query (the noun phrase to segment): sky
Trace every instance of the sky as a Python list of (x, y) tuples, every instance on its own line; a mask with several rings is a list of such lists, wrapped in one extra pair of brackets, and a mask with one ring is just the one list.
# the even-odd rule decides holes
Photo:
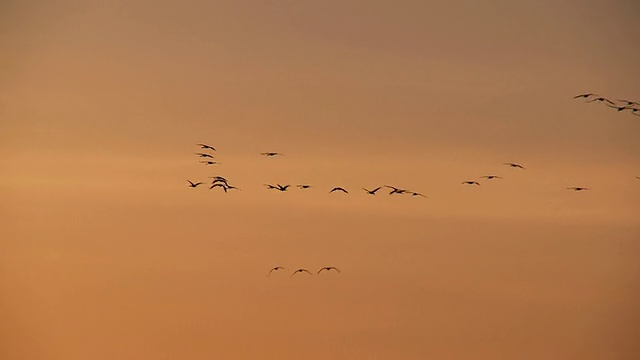
[[(355, 1), (56, 0), (24, 2), (0, 1), (0, 304), (0, 358), (9, 360), (152, 359), (488, 359), (637, 359), (640, 354), (640, 312), (637, 306), (640, 289), (640, 117), (572, 97), (585, 92), (640, 102), (640, 27), (637, 0)], [(224, 176), (241, 191), (189, 187), (187, 180), (208, 182), (215, 175)], [(428, 197), (390, 196), (385, 188), (372, 197), (361, 190), (389, 184), (422, 193)], [(197, 142), (213, 145), (218, 166), (199, 163)], [(312, 189), (281, 192), (265, 189), (264, 184), (313, 184)], [(328, 193), (334, 185), (346, 188), (350, 194)], [(324, 266), (336, 266), (342, 271), (315, 273)], [(505, 162), (521, 163), (527, 170), (504, 167)], [(297, 268), (307, 268), (315, 275), (291, 274)], [(267, 150), (285, 154), (271, 158), (259, 155)], [(463, 186), (465, 180), (479, 180), (480, 186)], [(503, 178), (489, 181), (480, 176), (495, 174)], [(588, 191), (569, 191), (572, 186), (588, 187)], [(275, 265), (287, 268), (266, 276)]]

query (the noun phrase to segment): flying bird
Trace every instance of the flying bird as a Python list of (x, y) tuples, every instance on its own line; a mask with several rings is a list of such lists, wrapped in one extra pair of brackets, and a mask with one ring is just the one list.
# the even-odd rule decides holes
[(213, 158), (213, 156), (209, 154), (203, 153), (194, 153), (200, 157), (205, 158)]
[(390, 195), (395, 194), (403, 194), (407, 192), (407, 190), (398, 188), (391, 186), (385, 185), (386, 188), (392, 189), (389, 193)]
[(284, 185), (276, 184), (276, 186), (269, 184), (263, 184), (269, 189), (273, 189), (281, 191), (287, 191), (287, 189), (291, 186), (289, 185)]
[(189, 186), (193, 188), (195, 188), (200, 185), (204, 183), (200, 182), (194, 183), (192, 181), (188, 180), (186, 181), (188, 181), (190, 185)]
[(300, 184), (302, 185), (297, 185), (298, 188), (303, 189), (308, 189), (313, 187), (313, 186), (306, 184)]
[(599, 97), (588, 101), (587, 102), (605, 102), (609, 104), (614, 105), (614, 104), (615, 103), (610, 100), (603, 97)]
[(520, 168), (524, 170), (526, 169), (522, 166), (516, 163), (503, 163), (503, 165), (509, 166), (513, 168)]
[(267, 276), (270, 276), (273, 271), (277, 271), (282, 269), (286, 269), (285, 268), (280, 266), (275, 266), (277, 267), (272, 268), (269, 272)]
[(624, 103), (628, 106), (631, 106), (636, 105), (640, 106), (640, 103), (628, 100), (621, 99), (617, 99), (617, 101)]
[(478, 186), (481, 184), (476, 181), (463, 181), (462, 184), (473, 185), (478, 185)]
[(585, 190), (589, 190), (588, 188), (582, 187), (567, 187), (568, 190), (581, 191)]
[(341, 187), (335, 187), (329, 192), (331, 193), (337, 191), (341, 191), (347, 194), (348, 194), (348, 191), (345, 189)]
[(485, 178), (489, 180), (496, 179), (502, 179), (502, 177), (495, 175), (488, 175), (486, 176), (481, 176), (481, 178)]
[(200, 161), (200, 163), (202, 163), (206, 165), (210, 165), (221, 164), (215, 161)]
[(268, 157), (271, 157), (280, 155), (284, 155), (282, 153), (272, 152), (263, 152), (260, 154)]
[(607, 104), (608, 107), (612, 108), (617, 109), (618, 112), (625, 110), (636, 110), (632, 108), (627, 106), (614, 106)]
[(195, 144), (201, 147), (203, 149), (209, 149), (213, 151), (215, 151), (217, 150), (213, 147), (209, 145), (205, 144)]
[(331, 266), (327, 267), (324, 267), (320, 269), (317, 273), (318, 275), (321, 271), (325, 270), (329, 271), (330, 270), (334, 270), (338, 272), (339, 273), (341, 272), (338, 268)]
[(585, 99), (592, 96), (598, 96), (597, 94), (591, 93), (587, 93), (585, 94), (581, 94), (574, 96), (574, 99), (582, 98), (586, 98)]
[(293, 272), (291, 276), (295, 275), (297, 273), (305, 272), (311, 275), (313, 275), (312, 273), (305, 269), (301, 268)]
[(369, 190), (365, 188), (362, 189), (366, 192), (366, 193), (371, 195), (375, 195), (377, 191), (381, 189), (381, 187), (378, 187), (372, 190)]
[(224, 191), (226, 193), (228, 189), (228, 186), (226, 184), (220, 183), (215, 183), (211, 185), (209, 189), (213, 189), (215, 187), (221, 187)]
[(224, 181), (226, 182), (227, 180), (226, 178), (219, 176), (211, 176), (208, 178), (211, 178)]
[(424, 198), (428, 197), (420, 193), (414, 192), (410, 192), (411, 196), (414, 197), (418, 196), (422, 197), (426, 197)]

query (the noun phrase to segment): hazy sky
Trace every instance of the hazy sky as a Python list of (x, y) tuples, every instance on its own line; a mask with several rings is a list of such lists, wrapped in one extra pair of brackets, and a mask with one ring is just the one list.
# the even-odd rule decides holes
[[(640, 117), (572, 98), (583, 91), (640, 102), (640, 5), (636, 0), (417, 1), (238, 0), (230, 1), (8, 1), (0, 2), (0, 358), (10, 360), (163, 359), (530, 359), (631, 360), (640, 357), (640, 312), (637, 305), (640, 288)], [(185, 180), (204, 181), (211, 175), (223, 175), (243, 191), (225, 194), (219, 189), (189, 188)], [(373, 188), (387, 183), (424, 193), (428, 198), (363, 194), (362, 187)], [(194, 154), (200, 141), (216, 146), (219, 165), (205, 167)], [(316, 188), (282, 193), (264, 189), (263, 183), (313, 184)], [(315, 271), (331, 264), (343, 272), (288, 276), (299, 266)], [(460, 184), (491, 173), (505, 177), (473, 187)], [(346, 187), (351, 194), (327, 194), (334, 185)], [(285, 266), (287, 271), (266, 277), (269, 268)], [(504, 162), (522, 163), (528, 170), (506, 168)], [(283, 157), (263, 158), (262, 151), (283, 152)], [(588, 192), (567, 191), (568, 186), (587, 186)]]

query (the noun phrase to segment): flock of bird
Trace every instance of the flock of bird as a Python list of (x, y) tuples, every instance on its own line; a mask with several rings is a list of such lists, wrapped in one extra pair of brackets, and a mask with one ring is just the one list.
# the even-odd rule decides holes
[(635, 101), (620, 99), (611, 100), (594, 93), (587, 93), (574, 96), (574, 99), (585, 99), (586, 103), (591, 103), (596, 102), (605, 104), (609, 107), (615, 109), (619, 112), (628, 110), (632, 115), (640, 116), (640, 103)]
[[(316, 274), (320, 274), (321, 272), (326, 270), (327, 271), (333, 270), (339, 273), (341, 272), (339, 269), (333, 266), (322, 267)], [(296, 270), (289, 276), (293, 276), (299, 273), (306, 273), (310, 275), (314, 274), (308, 270), (303, 268), (300, 268)], [(270, 276), (272, 272), (280, 270), (285, 270), (285, 268), (281, 266), (277, 266), (273, 268), (268, 272), (267, 276)]]
[[(587, 103), (597, 102), (606, 104), (608, 107), (616, 109), (619, 112), (627, 110), (634, 115), (640, 116), (640, 103), (634, 101), (618, 99), (614, 101), (593, 93), (586, 93), (574, 96), (574, 99), (585, 99)], [(386, 188), (389, 195), (408, 195), (412, 197), (427, 197), (423, 194), (418, 192), (389, 185), (383, 185), (370, 189), (362, 187), (362, 189), (366, 195), (376, 195), (381, 189)], [(217, 150), (212, 146), (207, 144), (199, 143), (201, 151), (194, 154), (200, 158), (207, 159), (200, 162), (208, 166), (220, 164), (212, 154), (204, 151), (214, 152)], [(212, 181), (208, 185), (210, 190), (216, 188), (220, 188), (226, 193), (232, 190), (241, 190), (237, 187), (230, 184), (229, 180), (221, 176), (211, 176)], [(281, 192), (285, 192), (292, 188), (292, 184), (276, 184), (263, 184), (267, 189)], [(507, 162), (502, 165), (515, 169), (526, 170), (526, 168), (518, 163)], [(346, 194), (350, 194), (346, 188), (339, 186), (335, 186), (329, 190), (329, 193), (340, 192)], [(480, 182), (476, 180), (464, 180), (461, 184), (472, 186), (481, 186)], [(590, 189), (582, 186), (570, 186), (565, 189), (578, 192)], [(493, 175), (484, 175), (479, 178), (488, 180), (503, 179), (503, 176)], [(267, 157), (281, 156), (285, 154), (277, 152), (263, 152), (260, 155)], [(333, 270), (340, 273), (339, 269), (332, 266), (328, 266), (320, 269), (316, 274), (319, 274), (323, 271), (329, 271)], [(305, 273), (313, 275), (308, 269), (300, 268), (292, 272), (291, 276), (301, 273)], [(311, 189), (315, 186), (308, 184), (298, 184), (294, 186), (301, 190)], [(206, 184), (203, 182), (194, 182), (187, 179), (189, 187), (194, 188)], [(270, 276), (272, 272), (286, 269), (281, 266), (276, 266), (271, 269), (266, 276)], [(640, 175), (635, 178), (640, 180)]]

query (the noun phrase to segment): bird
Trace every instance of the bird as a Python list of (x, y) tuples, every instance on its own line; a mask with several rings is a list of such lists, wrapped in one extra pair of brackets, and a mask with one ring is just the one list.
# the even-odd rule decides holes
[(585, 99), (591, 96), (598, 96), (597, 94), (591, 93), (587, 93), (585, 94), (581, 94), (574, 96), (574, 99), (582, 98), (586, 98)]
[(272, 152), (263, 152), (260, 154), (268, 157), (271, 157), (280, 155), (284, 155), (282, 153)]
[(276, 186), (269, 184), (263, 184), (269, 189), (273, 189), (281, 191), (287, 191), (287, 189), (291, 186), (289, 185), (284, 185), (276, 184)]
[(324, 267), (320, 269), (317, 273), (318, 275), (321, 271), (326, 270), (334, 270), (338, 272), (339, 273), (341, 272), (338, 268), (331, 266), (327, 267)]
[(312, 273), (305, 269), (301, 268), (293, 272), (291, 276), (295, 275), (297, 273), (305, 272), (311, 275), (313, 275)]
[(526, 169), (522, 166), (516, 163), (503, 163), (503, 165), (509, 166), (513, 168), (520, 168), (524, 170)]
[(462, 184), (473, 185), (478, 185), (478, 186), (481, 184), (476, 181), (463, 181)]
[(314, 187), (311, 185), (305, 184), (304, 184), (297, 185), (298, 188), (303, 189), (308, 189)]
[(221, 164), (215, 161), (200, 161), (200, 163), (202, 163), (206, 165), (210, 165)]
[(617, 99), (618, 102), (620, 102), (624, 103), (628, 106), (639, 105), (640, 107), (640, 103), (628, 100), (621, 99)]
[(214, 179), (223, 181), (227, 182), (227, 179), (223, 177), (219, 176), (211, 176), (208, 178), (212, 178)]
[(630, 110), (636, 110), (632, 108), (627, 106), (614, 106), (607, 104), (608, 107), (612, 108), (617, 109), (618, 112), (629, 109)]
[(228, 185), (228, 181), (227, 180), (219, 179), (215, 179), (210, 183), (212, 184), (221, 183), (225, 185)]
[(582, 187), (567, 187), (568, 190), (581, 191), (585, 190), (589, 190), (588, 188)]
[(194, 153), (200, 157), (207, 158), (213, 158), (213, 156), (209, 154), (203, 153)]
[(219, 183), (215, 183), (210, 186), (210, 189), (213, 189), (215, 187), (221, 187), (224, 191), (226, 193), (228, 189), (227, 185), (225, 184)]
[(369, 190), (365, 188), (362, 189), (368, 193), (366, 194), (375, 195), (378, 190), (380, 190), (381, 187), (378, 187), (372, 190)]
[(199, 143), (201, 144), (195, 144), (201, 147), (203, 149), (209, 149), (213, 151), (217, 151), (216, 150), (215, 148), (211, 146), (206, 144), (203, 144)]
[(414, 197), (418, 196), (422, 197), (426, 197), (424, 198), (428, 197), (420, 193), (416, 192), (410, 192), (411, 196)]
[(273, 271), (277, 271), (282, 269), (286, 269), (285, 268), (280, 266), (275, 266), (277, 267), (272, 268), (269, 272), (267, 276), (270, 276)]
[(328, 193), (331, 193), (337, 191), (341, 191), (347, 194), (348, 194), (348, 191), (345, 189), (341, 187), (335, 187)]
[(390, 195), (395, 194), (403, 194), (407, 192), (407, 190), (398, 188), (391, 186), (386, 185), (384, 186), (393, 190), (389, 192)]
[(188, 180), (186, 181), (188, 181), (190, 185), (189, 186), (193, 188), (195, 188), (200, 185), (204, 183), (200, 182), (194, 183), (192, 181)]
[(489, 180), (496, 179), (502, 179), (502, 177), (495, 175), (488, 175), (486, 176), (481, 176), (481, 178), (485, 178)]
[(614, 104), (615, 103), (610, 100), (603, 97), (599, 97), (588, 101), (587, 102), (605, 102), (609, 104), (614, 105)]

